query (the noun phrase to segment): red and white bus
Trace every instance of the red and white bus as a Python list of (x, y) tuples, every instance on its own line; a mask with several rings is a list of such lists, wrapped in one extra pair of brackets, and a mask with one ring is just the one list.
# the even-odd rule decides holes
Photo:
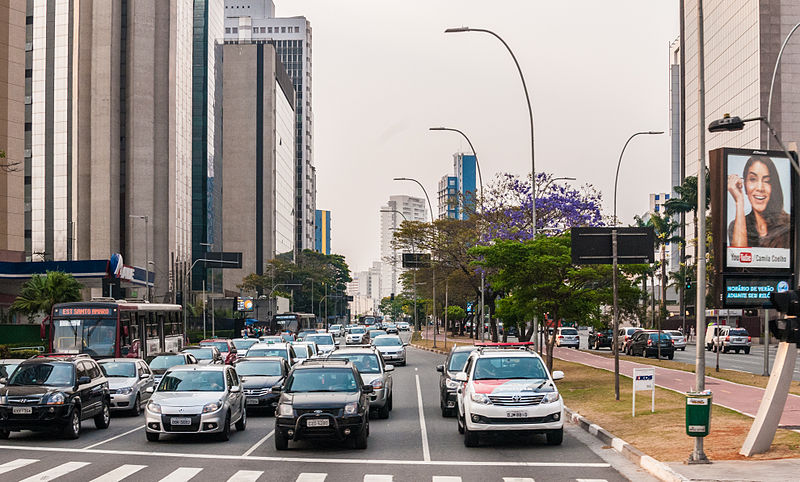
[(42, 328), (43, 333), (46, 324), (49, 328), (47, 335), (49, 352), (69, 354), (85, 353), (94, 358), (123, 357), (143, 358), (150, 354), (162, 352), (178, 352), (185, 346), (185, 339), (182, 318), (182, 306), (174, 304), (158, 304), (109, 299), (86, 302), (62, 303), (54, 305), (50, 318), (44, 322)]

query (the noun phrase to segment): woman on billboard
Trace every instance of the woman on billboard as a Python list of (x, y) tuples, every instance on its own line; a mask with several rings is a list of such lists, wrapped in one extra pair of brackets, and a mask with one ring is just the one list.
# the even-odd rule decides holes
[[(728, 174), (728, 190), (735, 203), (735, 218), (729, 225), (728, 233), (731, 247), (753, 247), (790, 248), (790, 217), (784, 209), (783, 192), (777, 170), (772, 160), (766, 156), (752, 156), (746, 161), (741, 178), (738, 174)], [(745, 216), (745, 193), (752, 210)]]

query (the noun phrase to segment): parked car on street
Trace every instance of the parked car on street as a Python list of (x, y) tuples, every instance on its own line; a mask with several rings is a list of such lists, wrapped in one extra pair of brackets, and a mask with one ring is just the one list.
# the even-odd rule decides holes
[(455, 415), (457, 406), (457, 390), (461, 384), (455, 378), (457, 374), (463, 372), (466, 363), (469, 356), (476, 348), (470, 345), (457, 345), (451, 349), (443, 365), (437, 365), (436, 370), (441, 373), (439, 380), (439, 395), (441, 412), (443, 417)]
[(280, 357), (249, 357), (237, 361), (234, 366), (241, 380), (246, 400), (247, 409), (268, 409), (274, 411), (280, 394), (273, 391), (273, 387), (281, 387), (291, 368), (287, 361)]
[(140, 415), (150, 396), (146, 389), (154, 386), (155, 379), (148, 365), (142, 359), (120, 358), (101, 359), (98, 363), (101, 370), (109, 382), (110, 406), (111, 411), (125, 411), (134, 416)]
[(573, 348), (578, 349), (580, 343), (579, 339), (579, 335), (577, 329), (570, 327), (559, 327), (556, 336), (556, 346), (563, 347)]
[(604, 347), (612, 348), (613, 344), (613, 329), (605, 329), (607, 330), (594, 331), (589, 334), (588, 339), (588, 348), (598, 350)]
[(357, 369), (364, 384), (369, 384), (374, 388), (369, 398), (370, 408), (377, 411), (380, 418), (384, 419), (388, 418), (392, 407), (393, 380), (391, 374), (394, 369), (394, 365), (386, 364), (375, 347), (354, 347), (337, 350), (327, 357), (327, 359), (339, 358), (349, 360)]
[(685, 352), (686, 346), (686, 340), (682, 332), (678, 330), (665, 330), (664, 332), (669, 334), (672, 338), (674, 347), (677, 351), (679, 349)]
[(628, 350), (628, 354), (633, 356), (658, 357), (659, 349), (662, 357), (666, 356), (670, 360), (674, 358), (674, 347), (671, 336), (662, 330), (660, 340), (658, 331), (654, 330), (642, 330), (633, 334)]

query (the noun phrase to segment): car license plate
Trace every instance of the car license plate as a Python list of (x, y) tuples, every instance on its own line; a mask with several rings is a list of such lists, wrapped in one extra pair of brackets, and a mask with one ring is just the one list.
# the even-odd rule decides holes
[(330, 425), (330, 421), (326, 418), (323, 418), (319, 419), (308, 419), (306, 423), (307, 427), (326, 427)]
[(256, 398), (249, 398), (246, 400), (246, 404), (249, 405), (255, 405), (259, 404), (259, 400)]
[(527, 418), (527, 412), (523, 411), (508, 411), (507, 414), (507, 418)]
[(32, 407), (13, 407), (12, 412), (13, 414), (18, 415), (28, 415), (32, 414)]
[(182, 426), (186, 426), (191, 425), (191, 418), (185, 417), (174, 417), (170, 419), (170, 424), (173, 425)]

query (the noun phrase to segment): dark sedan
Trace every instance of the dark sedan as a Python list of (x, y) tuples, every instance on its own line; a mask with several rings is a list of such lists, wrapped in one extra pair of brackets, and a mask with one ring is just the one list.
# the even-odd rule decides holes
[(659, 357), (659, 348), (661, 357), (665, 356), (669, 359), (674, 359), (674, 345), (671, 336), (667, 333), (662, 332), (659, 341), (659, 333), (655, 331), (646, 330), (648, 331), (640, 331), (634, 334), (631, 340), (629, 351), (632, 356)]
[(589, 349), (593, 349), (598, 350), (603, 347), (612, 348), (613, 340), (613, 330), (604, 330), (600, 331), (596, 331), (589, 334), (588, 341), (588, 345)]
[(280, 394), (272, 391), (272, 387), (281, 387), (291, 367), (286, 360), (280, 357), (251, 357), (238, 360), (234, 366), (242, 382), (244, 393), (246, 397), (246, 403), (247, 409), (266, 409), (274, 412)]

